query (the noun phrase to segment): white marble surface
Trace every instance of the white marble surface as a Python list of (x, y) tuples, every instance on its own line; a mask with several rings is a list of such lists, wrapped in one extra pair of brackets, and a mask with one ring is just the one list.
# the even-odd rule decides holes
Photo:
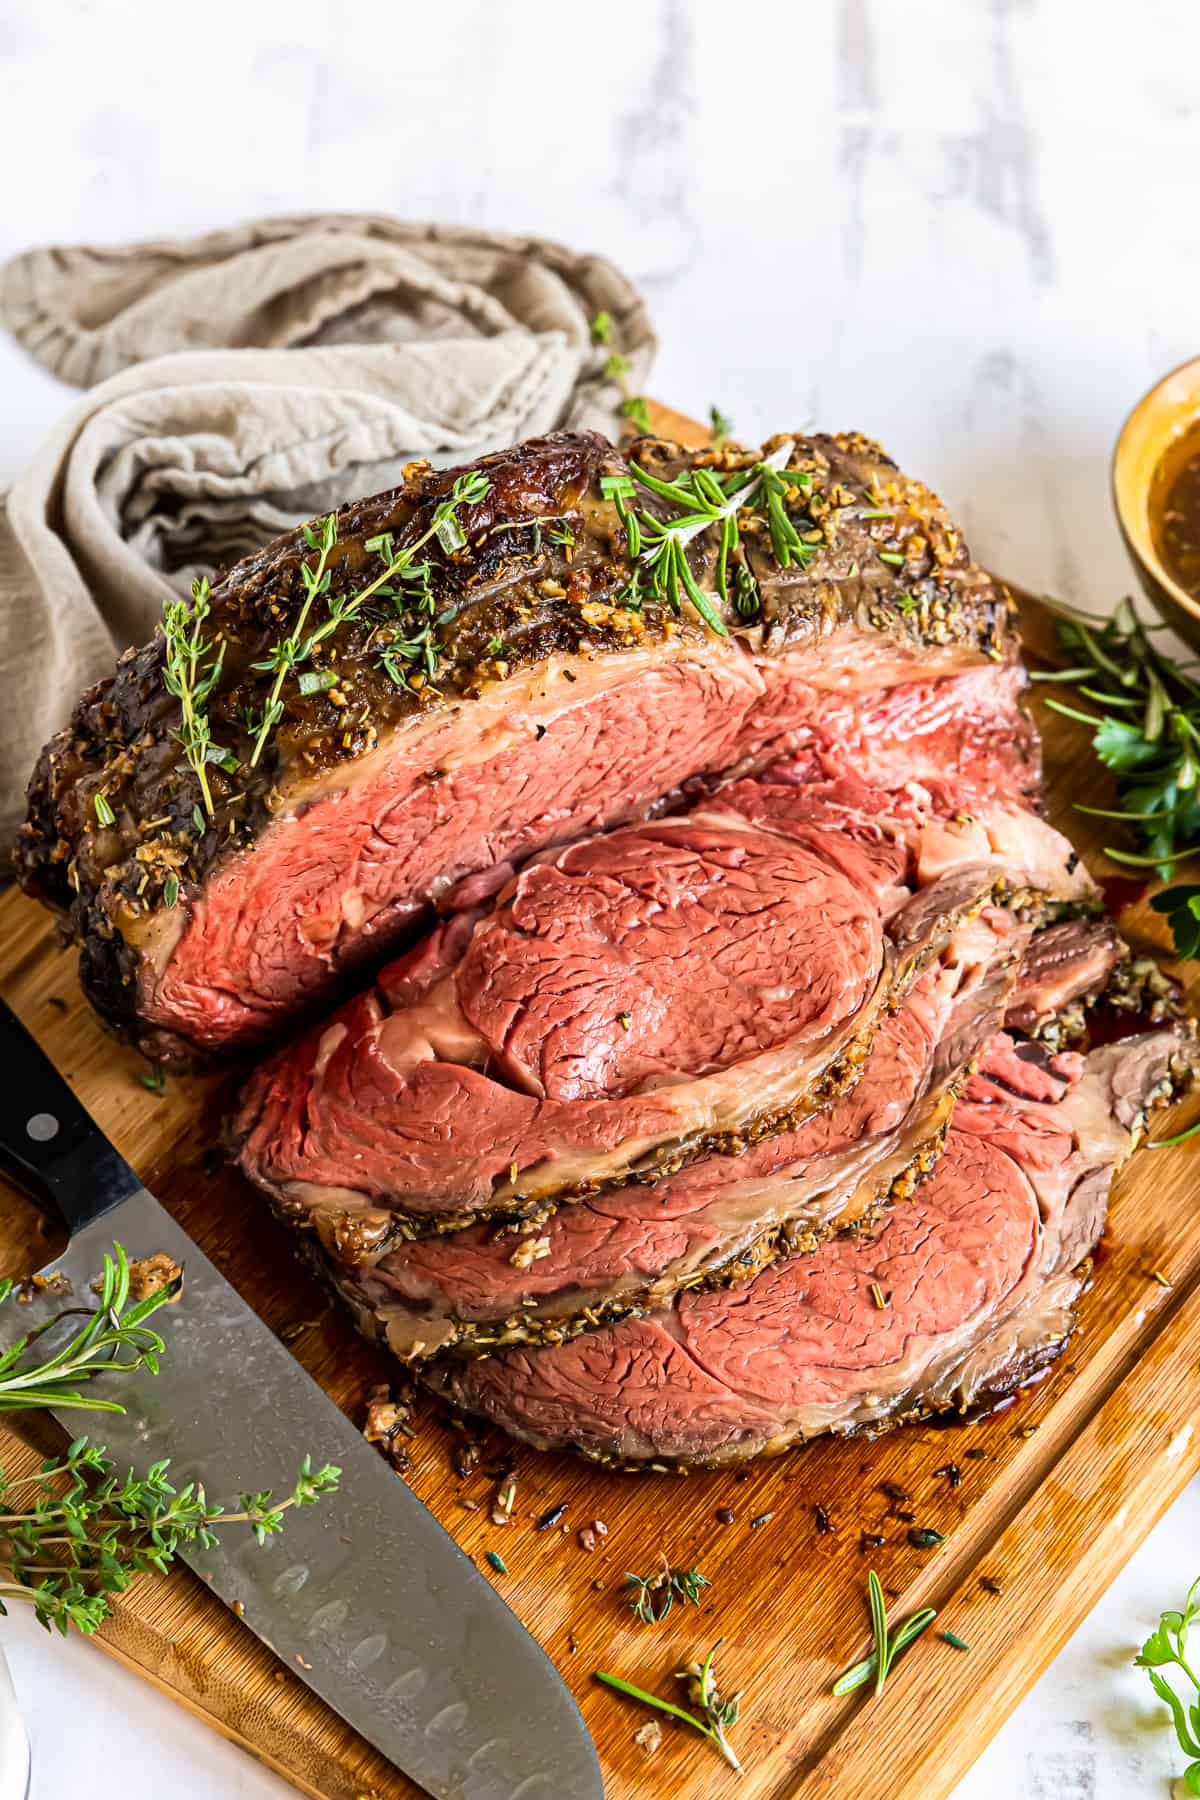
[[(1200, 10), (1193, 0), (1139, 0), (1137, 7), (1097, 8), (1092, 0), (738, 0), (611, 0), (589, 7), (548, 0), (467, 0), (421, 7), (371, 0), (210, 0), (201, 10), (117, 0), (0, 0), (0, 256), (37, 242), (181, 233), (272, 210), (357, 207), (543, 232), (607, 251), (647, 289), (662, 340), (654, 391), (691, 412), (718, 400), (745, 436), (808, 422), (867, 429), (946, 495), (981, 558), (1026, 584), (1097, 604), (1113, 599), (1130, 579), (1108, 505), (1106, 459), (1123, 414), (1156, 375), (1199, 349), (1200, 217), (1194, 198), (1200, 127)], [(957, 1800), (1115, 1800), (1166, 1793), (1179, 1756), (1141, 1675), (1128, 1669), (1131, 1647), (1200, 1568), (1200, 1486), (1193, 1484), (961, 1786)], [(135, 1769), (145, 1790), (211, 1800), (264, 1800), (284, 1787), (86, 1646), (51, 1644), (23, 1618), (2, 1625), (35, 1743), (35, 1800), (96, 1790), (96, 1769)], [(0, 483), (12, 476), (69, 396), (0, 342)]]

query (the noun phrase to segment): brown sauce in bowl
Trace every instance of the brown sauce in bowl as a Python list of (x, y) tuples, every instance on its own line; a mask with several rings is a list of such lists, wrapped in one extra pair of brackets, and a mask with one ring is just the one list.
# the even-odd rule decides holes
[(1167, 451), (1155, 472), (1150, 499), (1151, 521), (1156, 550), (1165, 569), (1175, 582), (1194, 598), (1200, 601), (1200, 428), (1194, 428)]

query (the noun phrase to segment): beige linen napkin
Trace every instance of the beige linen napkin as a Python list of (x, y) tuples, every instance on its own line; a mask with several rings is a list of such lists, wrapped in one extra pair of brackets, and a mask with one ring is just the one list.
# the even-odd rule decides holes
[[(299, 520), (392, 484), (413, 455), (454, 462), (561, 425), (592, 426), (616, 435), (621, 393), (604, 372), (611, 347), (628, 357), (634, 388), (643, 386), (655, 343), (642, 300), (611, 263), (538, 240), (352, 215), (315, 215), (264, 221), (189, 241), (31, 251), (0, 268), (0, 323), (54, 373), (91, 390), (69, 411), (7, 495), (0, 521), (0, 676), (11, 703), (0, 715), (0, 839), (7, 844), (22, 813), (24, 786), (40, 746), (64, 721), (80, 690), (109, 671), (120, 648), (147, 639), (170, 592), (186, 592), (194, 574), (230, 562)], [(593, 345), (589, 324), (602, 311), (613, 319), (610, 346)]]

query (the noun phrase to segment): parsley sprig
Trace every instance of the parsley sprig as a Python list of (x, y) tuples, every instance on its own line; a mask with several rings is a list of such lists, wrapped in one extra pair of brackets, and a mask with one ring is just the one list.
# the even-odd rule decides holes
[[(1159, 1624), (1143, 1644), (1135, 1660), (1136, 1665), (1146, 1669), (1155, 1692), (1170, 1710), (1178, 1741), (1185, 1754), (1192, 1759), (1181, 1779), (1188, 1793), (1200, 1797), (1200, 1678), (1190, 1665), (1186, 1656), (1189, 1628), (1200, 1620), (1200, 1581), (1198, 1577), (1189, 1591), (1182, 1611), (1169, 1610), (1161, 1614)], [(1167, 1668), (1177, 1668), (1197, 1692), (1196, 1701), (1184, 1701), (1162, 1671)]]
[[(201, 1484), (191, 1482), (177, 1491), (168, 1480), (169, 1462), (156, 1462), (142, 1479), (130, 1472), (122, 1479), (104, 1449), (82, 1435), (25, 1481), (11, 1482), (0, 1472), (0, 1616), (17, 1598), (32, 1605), (39, 1622), (64, 1634), (72, 1627), (91, 1634), (108, 1616), (111, 1595), (124, 1591), (138, 1572), (164, 1570), (186, 1546), (214, 1547), (219, 1527), (246, 1523), (260, 1544), (280, 1530), (287, 1509), (312, 1503), (336, 1488), (341, 1471), (329, 1464), (315, 1470), (306, 1456), (290, 1493), (277, 1501), (269, 1490), (241, 1494), (237, 1512), (209, 1502)], [(183, 1275), (170, 1275), (130, 1304), (131, 1267), (118, 1243), (104, 1259), (96, 1308), (67, 1307), (0, 1353), (0, 1411), (47, 1407), (123, 1412), (120, 1402), (81, 1390), (97, 1376), (145, 1368), (156, 1374), (165, 1340), (145, 1323), (152, 1313), (180, 1296)], [(44, 1332), (78, 1315), (86, 1322), (49, 1358), (29, 1354)], [(12, 1295), (14, 1283), (0, 1281), (0, 1305)]]
[(1056, 616), (1059, 642), (1071, 659), (1069, 668), (1033, 675), (1039, 682), (1071, 684), (1086, 707), (1047, 697), (1048, 707), (1091, 728), (1094, 753), (1116, 778), (1120, 805), (1113, 809), (1080, 805), (1082, 813), (1125, 822), (1143, 849), (1105, 848), (1109, 858), (1131, 867), (1155, 869), (1163, 880), (1170, 880), (1177, 862), (1200, 851), (1200, 683), (1193, 679), (1186, 664), (1175, 662), (1155, 646), (1151, 637), (1164, 628), (1142, 625), (1126, 598), (1106, 621), (1048, 601)]
[(937, 1615), (935, 1608), (924, 1608), (889, 1632), (884, 1594), (877, 1574), (872, 1569), (867, 1577), (868, 1599), (874, 1643), (873, 1648), (867, 1657), (846, 1670), (833, 1685), (832, 1691), (837, 1697), (849, 1693), (874, 1678), (874, 1692), (877, 1697), (881, 1694), (892, 1666), (901, 1653), (925, 1630)]
[(710, 1741), (733, 1770), (742, 1774), (742, 1768), (724, 1733), (738, 1721), (742, 1697), (741, 1691), (723, 1700), (717, 1688), (713, 1664), (719, 1639), (708, 1652), (703, 1663), (693, 1663), (675, 1673), (675, 1679), (687, 1684), (688, 1697), (699, 1710), (699, 1716), (642, 1689), (620, 1677), (604, 1671), (597, 1671), (595, 1678), (605, 1685), (685, 1723)]

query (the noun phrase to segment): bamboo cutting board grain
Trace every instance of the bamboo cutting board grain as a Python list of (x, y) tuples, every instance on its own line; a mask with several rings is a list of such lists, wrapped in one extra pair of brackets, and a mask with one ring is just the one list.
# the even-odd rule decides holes
[[(1119, 1182), (1095, 1282), (1082, 1305), (1080, 1327), (1054, 1377), (987, 1422), (912, 1428), (875, 1442), (829, 1442), (749, 1469), (688, 1476), (623, 1476), (521, 1449), (514, 1521), (502, 1531), (489, 1521), (493, 1480), (453, 1473), (454, 1431), (422, 1412), (407, 1479), (540, 1640), (578, 1697), (600, 1751), (610, 1800), (937, 1800), (947, 1794), (1200, 1463), (1200, 1145), (1140, 1154)], [(72, 953), (57, 949), (47, 915), (14, 892), (0, 896), (0, 987), (125, 1155), (326, 1390), (359, 1421), (369, 1388), (396, 1373), (328, 1304), (252, 1191), (211, 1156), (228, 1079), (171, 1078), (161, 1095), (140, 1085), (140, 1059), (105, 1036), (79, 995)], [(412, 1800), (417, 1791), (342, 1723), (183, 1570), (137, 1582), (102, 1633), (103, 1647), (319, 1800)], [(700, 1739), (668, 1726), (651, 1756), (633, 1738), (651, 1714), (595, 1684), (591, 1672), (604, 1667), (669, 1696), (673, 1670), (718, 1639), (722, 1688), (746, 1688), (743, 1719), (732, 1735), (747, 1772), (740, 1782)], [(877, 1567), (896, 1618), (927, 1602), (943, 1609), (938, 1625), (896, 1669), (881, 1700), (831, 1697), (831, 1680), (866, 1649), (865, 1574)], [(1095, 798), (1096, 775), (1082, 728), (1042, 713), (1052, 814), (1104, 874), (1094, 822), (1071, 812), (1072, 798)], [(664, 1551), (674, 1565), (698, 1565), (713, 1581), (700, 1609), (679, 1608), (656, 1630), (636, 1624), (619, 1594), (625, 1570), (649, 1571)], [(58, 1246), (28, 1202), (5, 1191), (0, 1214), (0, 1272), (20, 1273), (46, 1262)], [(882, 1483), (903, 1489), (919, 1522), (946, 1534), (939, 1549), (915, 1550)], [(1134, 945), (1165, 944), (1162, 923), (1140, 902), (1121, 914)], [(35, 1451), (2, 1432), (0, 1457), (13, 1474), (34, 1463)], [(565, 1500), (565, 1530), (536, 1532), (532, 1516)], [(609, 1527), (592, 1555), (578, 1546), (577, 1529), (599, 1518)], [(944, 1625), (972, 1646), (965, 1655), (935, 1635)], [(285, 1480), (291, 1471), (247, 1471), (247, 1481)], [(509, 1574), (491, 1572), (484, 1550), (500, 1550)], [(1195, 1101), (1170, 1114), (1171, 1129), (1193, 1116)], [(1030, 611), (1028, 633), (1035, 644), (1045, 619)], [(659, 412), (660, 429), (680, 431), (678, 416)]]

